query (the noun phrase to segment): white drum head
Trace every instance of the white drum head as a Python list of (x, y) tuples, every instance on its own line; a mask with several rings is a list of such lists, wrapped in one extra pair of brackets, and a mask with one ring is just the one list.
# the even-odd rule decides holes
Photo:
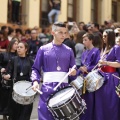
[(14, 85), (13, 90), (18, 94), (22, 96), (32, 96), (36, 94), (36, 92), (34, 92), (31, 88), (28, 92), (28, 90), (25, 90), (30, 87), (32, 84), (31, 82), (25, 81), (18, 81), (20, 82), (16, 82)]
[(75, 93), (75, 89), (71, 87), (70, 87), (63, 89), (55, 94), (49, 101), (48, 104), (49, 107), (55, 107), (60, 105), (64, 103), (70, 99), (73, 95)]

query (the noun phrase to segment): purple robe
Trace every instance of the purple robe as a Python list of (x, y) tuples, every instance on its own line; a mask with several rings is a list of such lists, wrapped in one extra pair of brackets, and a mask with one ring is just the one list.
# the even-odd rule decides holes
[[(37, 80), (40, 84), (40, 77), (41, 79), (40, 70), (42, 67), (43, 72), (57, 72), (57, 60), (58, 58), (59, 65), (61, 68), (61, 70), (59, 72), (68, 72), (69, 70), (69, 68), (71, 68), (75, 65), (75, 61), (74, 56), (72, 49), (63, 44), (59, 45), (54, 45), (51, 43), (48, 44), (41, 47), (40, 48), (37, 54), (34, 64), (32, 68), (32, 73), (31, 77), (32, 81), (33, 81)], [(51, 113), (47, 108), (48, 100), (51, 96), (53, 93), (57, 92), (52, 89), (59, 83), (57, 82), (52, 82), (50, 83), (46, 83), (42, 84), (41, 90), (43, 93), (40, 97), (38, 108), (38, 114), (39, 120), (54, 120), (54, 119)], [(59, 86), (58, 90), (60, 90), (60, 88), (65, 88), (63, 87), (70, 85), (67, 83), (63, 83)], [(70, 75), (69, 80), (73, 80), (77, 77), (75, 76), (71, 76)]]
[[(95, 92), (95, 110), (94, 114), (95, 116), (94, 120), (120, 120), (120, 97), (119, 99), (115, 91), (116, 90), (115, 86), (116, 86), (119, 84), (119, 80), (112, 75), (113, 74), (114, 74), (118, 76), (118, 73), (117, 72), (111, 73), (103, 72), (105, 77), (105, 81), (103, 85), (100, 89)], [(109, 61), (113, 61), (113, 62), (115, 61), (120, 63), (120, 46), (117, 45), (116, 44), (106, 56), (106, 60)]]
[[(90, 72), (91, 72), (91, 71), (95, 66), (98, 62), (98, 61), (100, 58), (100, 50), (97, 48), (92, 48), (94, 49), (84, 51), (82, 54), (81, 58), (82, 64), (81, 66), (85, 66), (87, 67), (87, 71)], [(82, 114), (80, 118), (80, 120), (93, 120), (94, 116), (94, 101), (95, 103), (94, 98), (94, 92), (90, 92), (90, 94), (87, 90), (86, 93), (81, 96), (84, 100), (85, 100), (87, 109), (85, 110), (85, 114)], [(83, 72), (79, 71), (79, 75), (80, 74)], [(84, 74), (85, 77), (87, 74)]]

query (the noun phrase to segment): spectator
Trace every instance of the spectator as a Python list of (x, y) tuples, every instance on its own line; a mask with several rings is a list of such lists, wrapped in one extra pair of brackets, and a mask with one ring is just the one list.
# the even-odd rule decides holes
[(0, 31), (0, 52), (5, 52), (9, 43), (8, 39), (5, 39), (4, 35), (2, 31)]
[(86, 24), (83, 22), (79, 22), (79, 26), (78, 24), (79, 30), (83, 30), (83, 26)]
[(49, 38), (47, 36), (47, 28), (43, 28), (41, 34), (40, 32), (39, 37), (40, 41), (44, 44), (47, 44), (49, 40)]
[(2, 25), (1, 30), (3, 33), (4, 39), (8, 39), (8, 34), (9, 30), (8, 26), (3, 26)]
[(25, 34), (24, 39), (23, 37), (21, 41), (27, 42), (27, 41), (31, 39), (31, 30), (29, 29), (28, 28), (25, 32)]
[(63, 40), (63, 44), (67, 45), (69, 47), (73, 50), (74, 56), (75, 58), (76, 56), (75, 47), (75, 43), (74, 43), (72, 38), (71, 40), (69, 33), (67, 33), (64, 41)]
[(11, 42), (10, 40), (8, 47), (7, 46), (7, 51), (5, 52), (0, 53), (0, 73), (1, 71), (0, 78), (0, 86), (1, 84), (0, 91), (0, 115), (3, 115), (3, 120), (7, 120), (7, 116), (9, 116), (9, 110), (10, 112), (11, 108), (9, 108), (9, 101), (10, 99), (9, 100), (10, 90), (10, 86), (7, 85), (11, 85), (7, 83), (7, 80), (5, 84), (4, 82), (5, 82), (2, 78), (6, 73), (7, 67), (10, 65), (8, 64), (11, 59), (12, 58), (17, 55), (16, 52), (17, 47), (18, 43), (16, 40), (12, 40)]
[(99, 24), (97, 23), (93, 23), (91, 26), (92, 31), (94, 35), (98, 34), (102, 39), (102, 35), (100, 31), (99, 30)]
[(79, 68), (81, 65), (81, 57), (82, 53), (84, 50), (83, 40), (83, 36), (86, 32), (84, 30), (80, 30), (82, 31), (78, 32), (77, 37), (76, 35), (75, 44), (76, 42), (75, 47), (76, 56), (75, 60), (77, 68)]
[(21, 29), (19, 28), (17, 28), (16, 31), (16, 38), (20, 39), (18, 40), (21, 41), (22, 39), (23, 33)]
[(16, 34), (14, 29), (10, 27), (9, 26), (8, 38), (9, 41), (13, 40), (11, 39), (14, 38)]
[(58, 19), (58, 15), (60, 14), (61, 2), (61, 0), (49, 0), (49, 3), (52, 9), (51, 10), (48, 14), (49, 23), (52, 24), (53, 23), (52, 18), (53, 15), (55, 15), (54, 20), (55, 23)]
[(37, 37), (37, 32), (34, 28), (32, 31), (31, 29), (31, 39), (27, 42), (29, 46), (29, 51), (28, 52), (29, 54), (32, 58), (34, 60), (36, 56), (37, 52), (40, 47), (41, 46), (44, 44), (40, 43), (42, 42), (38, 40)]

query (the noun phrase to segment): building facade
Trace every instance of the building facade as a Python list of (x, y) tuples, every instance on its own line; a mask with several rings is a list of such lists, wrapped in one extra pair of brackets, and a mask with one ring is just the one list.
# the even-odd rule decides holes
[[(68, 21), (74, 21), (78, 22), (83, 21), (86, 23), (91, 22), (98, 22), (99, 24), (103, 24), (105, 20), (109, 20), (112, 19), (117, 22), (120, 21), (120, 13), (119, 15), (120, 7), (120, 0), (60, 0), (62, 1), (61, 8), (61, 12), (59, 16), (59, 21), (63, 21), (61, 22)], [(50, 12), (49, 0), (22, 0), (22, 4), (20, 8), (20, 20), (22, 23), (23, 24), (29, 26), (27, 27), (40, 26), (44, 26), (48, 25), (48, 17), (47, 17), (49, 10)], [(11, 22), (12, 7), (8, 4), (8, 0), (0, 0), (0, 23), (6, 23)]]

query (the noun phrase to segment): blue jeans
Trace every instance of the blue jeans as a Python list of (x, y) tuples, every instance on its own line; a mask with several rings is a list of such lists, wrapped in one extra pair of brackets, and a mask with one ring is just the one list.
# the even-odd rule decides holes
[(48, 13), (48, 17), (49, 23), (53, 23), (52, 20), (52, 16), (55, 15), (54, 21), (55, 23), (58, 19), (58, 16), (60, 12), (60, 10), (53, 9)]

